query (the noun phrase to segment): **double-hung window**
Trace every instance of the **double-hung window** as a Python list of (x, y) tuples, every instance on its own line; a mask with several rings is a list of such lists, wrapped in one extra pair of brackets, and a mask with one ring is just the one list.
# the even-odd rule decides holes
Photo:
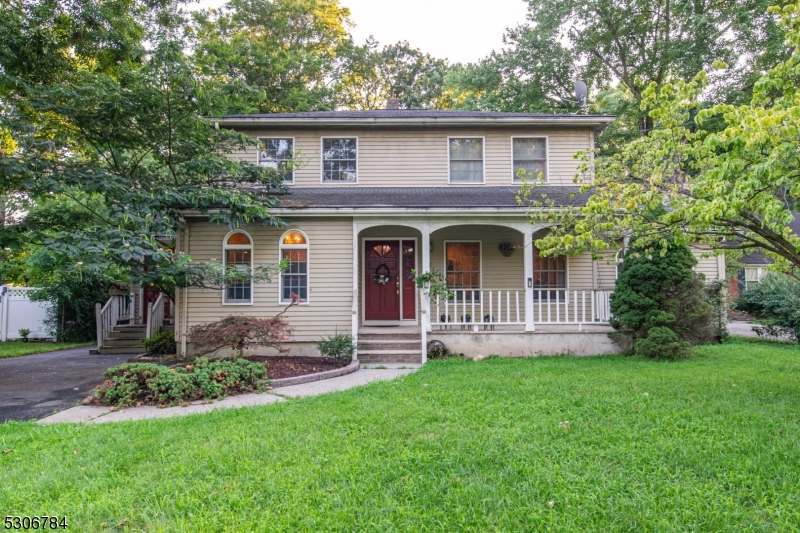
[(456, 301), (480, 301), (481, 269), (480, 242), (445, 242), (445, 263), (447, 289), (454, 291)]
[(308, 267), (308, 259), (309, 245), (308, 240), (302, 232), (295, 230), (290, 230), (283, 235), (280, 242), (280, 259), (286, 261), (286, 268), (281, 272), (280, 281), (280, 303), (290, 303), (295, 300), (305, 303), (308, 299), (309, 274)]
[(567, 289), (567, 260), (566, 256), (551, 256), (545, 257), (541, 255), (538, 248), (534, 245), (533, 269), (534, 281), (533, 285), (534, 291), (534, 299), (550, 300), (554, 300), (558, 297), (560, 301), (564, 301), (565, 295), (564, 290), (552, 290), (555, 289)]
[(547, 138), (512, 138), (513, 164), (513, 174), (512, 178), (513, 182), (521, 182), (520, 174), (523, 174), (525, 179), (529, 179), (536, 181), (547, 182)]
[(228, 304), (252, 304), (252, 282), (251, 273), (253, 262), (253, 250), (252, 241), (249, 235), (242, 231), (235, 231), (226, 237), (223, 247), (224, 256), (223, 263), (227, 276), (232, 280), (225, 284), (223, 292), (223, 303)]
[(322, 138), (322, 181), (334, 183), (339, 182), (350, 182), (355, 183), (357, 180), (357, 138)]
[(483, 138), (466, 137), (468, 138), (448, 138), (449, 160), (449, 179), (451, 183), (484, 183), (484, 142)]
[(289, 184), (293, 184), (293, 169), (294, 139), (290, 138), (264, 138), (259, 139), (261, 146), (259, 150), (259, 165), (271, 168), (283, 176), (284, 183)]

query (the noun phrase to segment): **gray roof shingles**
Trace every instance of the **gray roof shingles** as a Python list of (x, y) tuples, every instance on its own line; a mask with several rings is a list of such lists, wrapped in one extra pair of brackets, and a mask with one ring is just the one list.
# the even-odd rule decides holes
[(239, 119), (243, 118), (252, 119), (358, 119), (436, 119), (447, 118), (470, 119), (501, 119), (505, 118), (518, 119), (559, 119), (590, 118), (613, 120), (614, 116), (604, 115), (582, 115), (558, 114), (499, 112), (411, 109), (404, 109), (400, 110), (355, 110), (299, 112), (285, 113), (239, 114), (225, 116), (221, 119)]
[[(351, 187), (292, 188), (287, 194), (279, 194), (277, 207), (291, 209), (338, 208), (361, 209), (390, 208), (520, 208), (516, 198), (520, 191), (520, 186), (496, 187), (409, 187), (405, 188), (385, 187), (360, 187)], [(542, 202), (542, 194), (546, 194), (547, 205), (562, 206), (575, 206), (584, 204), (589, 194), (580, 194), (577, 186), (541, 186), (534, 189), (530, 199)]]

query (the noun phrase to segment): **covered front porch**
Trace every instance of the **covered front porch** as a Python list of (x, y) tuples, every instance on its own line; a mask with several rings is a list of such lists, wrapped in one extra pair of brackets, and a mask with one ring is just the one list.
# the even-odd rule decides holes
[[(540, 257), (533, 244), (548, 228), (531, 224), (524, 216), (470, 216), (462, 216), (392, 219), (354, 218), (354, 256), (357, 260), (354, 271), (353, 336), (367, 334), (371, 343), (377, 334), (401, 335), (404, 346), (411, 346), (409, 335), (419, 332), (415, 343), (424, 363), (426, 355), (424, 348), (429, 338), (441, 339), (451, 349), (467, 354), (480, 347), (480, 352), (513, 355), (534, 355), (538, 353), (587, 353), (587, 335), (604, 337), (598, 349), (609, 351), (607, 333), (611, 332), (609, 300), (614, 286), (616, 267), (613, 260), (595, 261), (588, 255), (554, 258)], [(430, 297), (428, 288), (416, 288), (414, 274), (440, 271), (450, 295)], [(577, 349), (575, 343), (565, 338), (574, 335), (584, 349)]]

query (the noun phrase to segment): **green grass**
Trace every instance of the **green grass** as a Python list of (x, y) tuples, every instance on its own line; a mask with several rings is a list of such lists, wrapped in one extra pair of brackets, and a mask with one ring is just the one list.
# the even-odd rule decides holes
[(40, 427), (28, 422), (0, 426), (0, 453), (0, 481), (0, 515), (56, 514), (68, 517), (74, 531), (475, 531), (632, 531), (715, 531), (779, 532), (800, 530), (800, 349), (791, 346), (736, 342), (704, 348), (690, 362), (666, 363), (625, 357), (453, 360), (432, 362), (406, 378), (324, 396), (190, 417), (92, 426), (63, 425)]
[(92, 345), (92, 343), (83, 342), (77, 343), (32, 342), (14, 341), (7, 341), (5, 342), (0, 342), (0, 359), (15, 357), (39, 353), (43, 353), (72, 348)]

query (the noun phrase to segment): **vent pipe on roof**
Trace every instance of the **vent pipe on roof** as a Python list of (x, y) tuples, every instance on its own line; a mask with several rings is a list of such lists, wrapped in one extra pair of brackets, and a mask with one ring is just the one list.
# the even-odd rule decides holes
[(388, 110), (399, 110), (400, 108), (400, 103), (398, 99), (396, 97), (392, 96), (387, 100), (385, 109)]

